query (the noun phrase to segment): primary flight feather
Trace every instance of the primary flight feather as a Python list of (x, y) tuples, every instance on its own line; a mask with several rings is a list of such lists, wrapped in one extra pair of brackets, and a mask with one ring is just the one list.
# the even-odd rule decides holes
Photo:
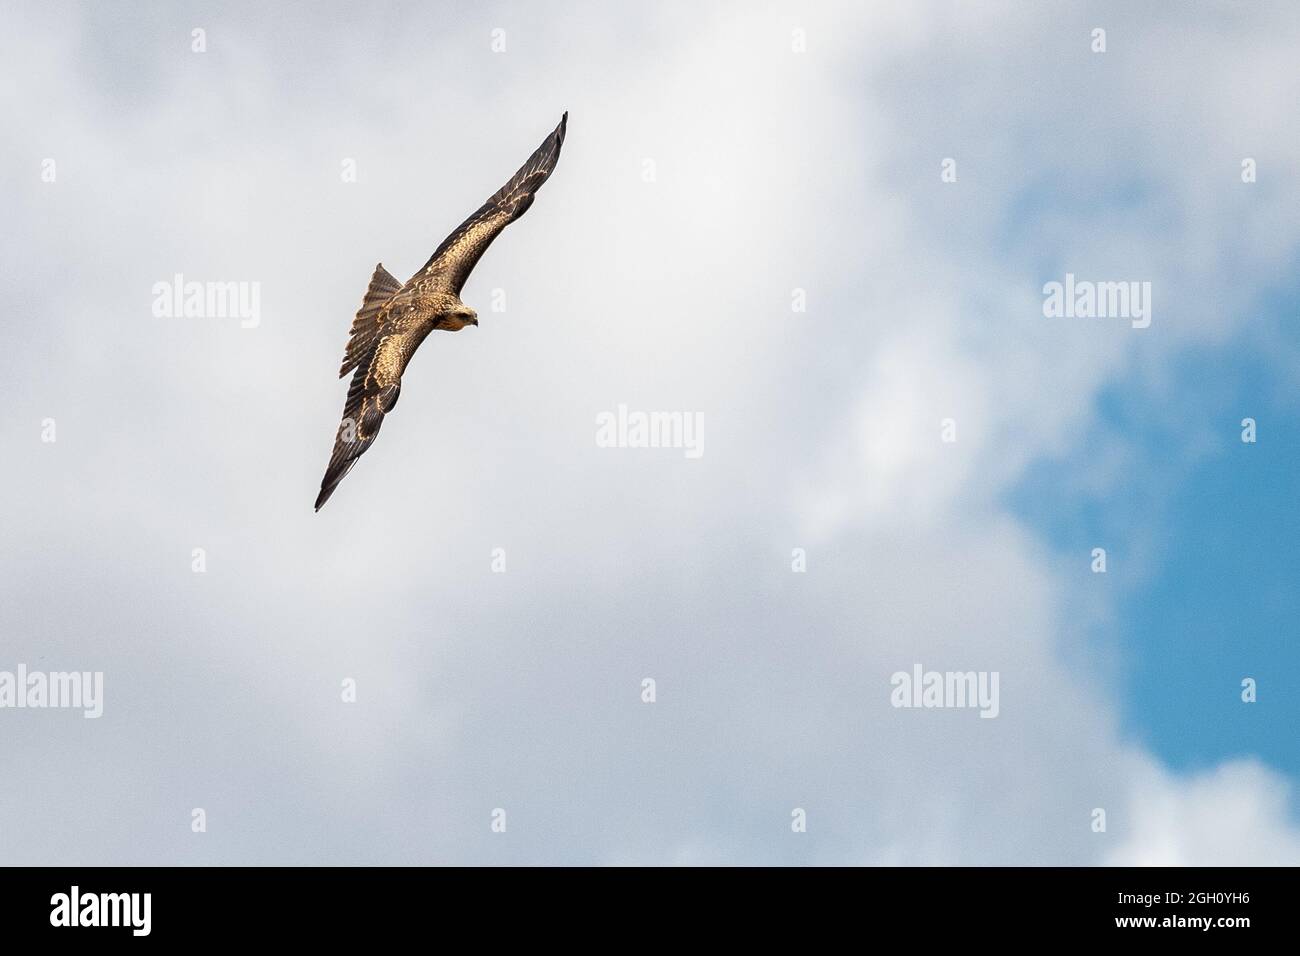
[(425, 265), (403, 285), (378, 264), (362, 304), (353, 322), (338, 376), (354, 371), (341, 422), (314, 508), (319, 511), (362, 454), (373, 444), (385, 415), (393, 409), (400, 393), (402, 375), (417, 348), (432, 330), (458, 331), (468, 325), (478, 325), (476, 312), (461, 301), (459, 294), (473, 267), (496, 236), (531, 207), (538, 190), (555, 169), (565, 136), (568, 114), (513, 177), (439, 245)]

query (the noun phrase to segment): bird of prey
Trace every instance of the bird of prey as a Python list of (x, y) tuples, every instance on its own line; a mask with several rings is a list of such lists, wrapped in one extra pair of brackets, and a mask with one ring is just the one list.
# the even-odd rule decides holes
[(401, 378), (414, 352), (432, 330), (458, 331), (468, 325), (478, 326), (477, 313), (462, 302), (458, 295), (475, 265), (498, 233), (529, 210), (537, 192), (555, 169), (566, 133), (567, 111), (557, 126), (512, 178), (439, 245), (425, 265), (405, 284), (400, 283), (378, 263), (361, 306), (353, 322), (338, 377), (355, 369), (333, 450), (314, 506), (318, 512), (359, 458), (374, 442), (386, 414), (394, 408), (400, 394)]

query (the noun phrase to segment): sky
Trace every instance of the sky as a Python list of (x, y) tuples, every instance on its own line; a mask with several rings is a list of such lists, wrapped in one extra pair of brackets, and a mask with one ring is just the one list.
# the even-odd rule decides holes
[[(1300, 193), (1300, 9), (1289, 3), (1036, 3), (590, 4), (50, 5), (0, 1), (4, 294), (16, 308), (0, 356), (5, 414), (0, 602), (0, 863), (13, 864), (1100, 865), (1300, 863), (1297, 600)], [(312, 508), (347, 387), (335, 377), (347, 330), (377, 261), (404, 281), (450, 230), (511, 175), (568, 110), (568, 135), (555, 175), (480, 261), (462, 293), (481, 325), (424, 342), (382, 435), (318, 515)], [(102, 673), (102, 710), (3, 706), (4, 673)], [(605, 447), (597, 421), (617, 409), (690, 415), (700, 448)], [(918, 671), (996, 676), (997, 706), (897, 707), (897, 677)], [(1142, 317), (1045, 314), (1046, 288), (1068, 278), (1148, 289)], [(156, 290), (176, 277), (257, 289), (257, 313), (161, 314)]]

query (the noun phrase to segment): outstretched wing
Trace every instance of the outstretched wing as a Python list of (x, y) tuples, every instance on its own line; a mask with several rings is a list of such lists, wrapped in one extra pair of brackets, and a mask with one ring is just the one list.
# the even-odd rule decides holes
[(350, 332), (339, 374), (340, 378), (358, 365), (369, 356), (389, 319), (389, 312), (385, 307), (401, 287), (401, 283), (386, 270), (380, 262), (376, 267), (361, 307), (356, 314)]
[(314, 509), (319, 511), (362, 454), (374, 443), (385, 415), (395, 407), (400, 391), (400, 381), (407, 362), (427, 333), (427, 328), (422, 332), (393, 333), (380, 336), (357, 366), (350, 385), (341, 423)]
[(530, 207), (538, 190), (555, 169), (566, 133), (567, 115), (565, 111), (560, 123), (511, 179), (444, 240), (412, 281), (432, 279), (437, 286), (458, 295), (474, 266), (495, 237), (509, 224), (520, 217)]

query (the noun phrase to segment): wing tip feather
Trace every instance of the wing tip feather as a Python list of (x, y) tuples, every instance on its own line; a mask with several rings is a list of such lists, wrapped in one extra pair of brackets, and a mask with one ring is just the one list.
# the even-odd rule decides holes
[(567, 124), (568, 112), (567, 110), (562, 114), (562, 118), (554, 133), (555, 139), (555, 145), (558, 153), (559, 147), (563, 144), (567, 130)]

